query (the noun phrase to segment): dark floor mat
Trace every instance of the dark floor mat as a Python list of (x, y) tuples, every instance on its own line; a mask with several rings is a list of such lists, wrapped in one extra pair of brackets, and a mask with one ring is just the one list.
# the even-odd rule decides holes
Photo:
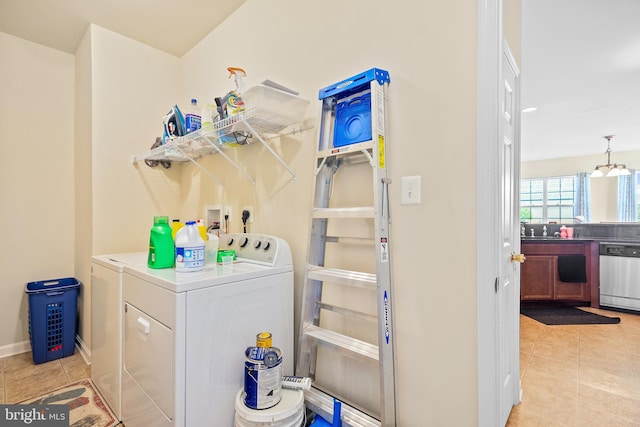
[(588, 312), (575, 307), (565, 307), (559, 306), (557, 307), (521, 307), (521, 314), (547, 325), (572, 325), (595, 324), (616, 324), (620, 323), (620, 317), (608, 317)]

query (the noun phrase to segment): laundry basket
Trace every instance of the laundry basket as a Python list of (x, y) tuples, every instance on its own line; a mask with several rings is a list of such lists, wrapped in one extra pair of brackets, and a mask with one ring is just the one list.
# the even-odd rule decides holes
[(34, 364), (38, 364), (69, 356), (74, 353), (77, 306), (77, 296), (80, 282), (74, 278), (62, 278), (50, 280), (26, 283), (25, 290), (29, 299), (29, 334)]

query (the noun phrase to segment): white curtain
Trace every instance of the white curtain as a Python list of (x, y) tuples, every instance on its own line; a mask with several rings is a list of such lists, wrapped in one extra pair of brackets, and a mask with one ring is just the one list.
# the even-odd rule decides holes
[(580, 216), (585, 218), (582, 222), (591, 222), (591, 208), (590, 185), (590, 174), (586, 172), (576, 174), (576, 187), (574, 211), (574, 216)]
[(617, 209), (618, 217), (618, 221), (623, 222), (634, 222), (638, 221), (637, 212), (636, 181), (636, 171), (632, 169), (628, 169), (631, 173), (630, 175), (622, 176), (618, 176), (618, 204)]

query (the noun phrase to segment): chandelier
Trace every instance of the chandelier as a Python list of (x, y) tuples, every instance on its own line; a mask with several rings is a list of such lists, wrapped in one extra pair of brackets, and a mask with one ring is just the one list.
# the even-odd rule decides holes
[(608, 135), (603, 137), (607, 140), (607, 149), (605, 152), (607, 155), (607, 164), (603, 165), (597, 165), (594, 170), (590, 176), (593, 177), (600, 177), (604, 176), (611, 177), (625, 175), (630, 175), (630, 172), (627, 168), (625, 164), (611, 164), (610, 157), (611, 153), (610, 142), (611, 138), (615, 135)]

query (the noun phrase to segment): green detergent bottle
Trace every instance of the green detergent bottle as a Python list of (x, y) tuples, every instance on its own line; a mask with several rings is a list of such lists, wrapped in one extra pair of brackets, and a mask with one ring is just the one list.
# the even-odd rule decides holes
[(148, 259), (148, 267), (156, 269), (171, 268), (174, 266), (175, 258), (174, 250), (175, 252), (174, 242), (168, 216), (154, 216), (154, 224), (151, 229)]

